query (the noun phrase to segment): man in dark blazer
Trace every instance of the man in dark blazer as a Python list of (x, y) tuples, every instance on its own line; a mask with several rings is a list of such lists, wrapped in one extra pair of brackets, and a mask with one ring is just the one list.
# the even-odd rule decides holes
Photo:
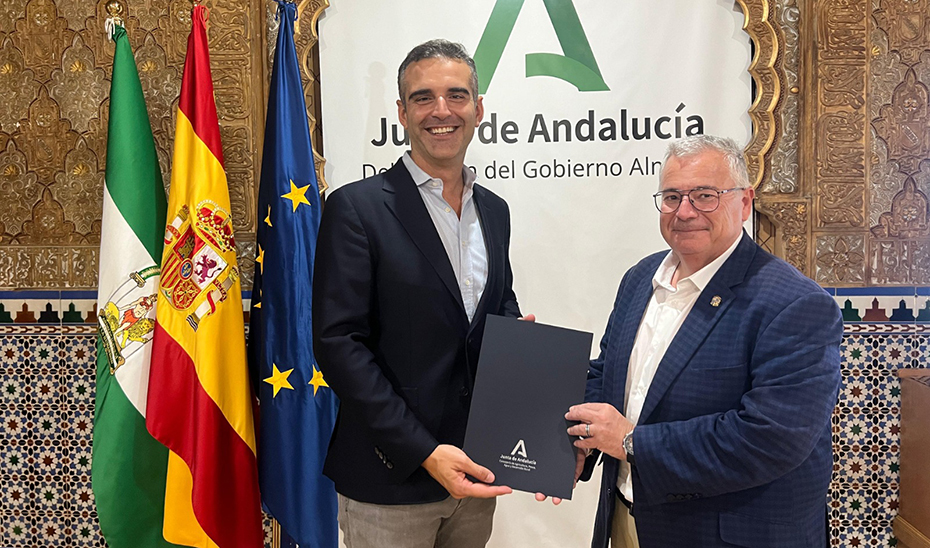
[(472, 390), (487, 313), (519, 317), (509, 258), (510, 221), (507, 203), (475, 182), (475, 174), (464, 166), (465, 153), (483, 113), (474, 62), (460, 45), (436, 39), (414, 48), (399, 68), (398, 114), (410, 138), (411, 150), (386, 172), (338, 189), (327, 199), (318, 239), (313, 286), (313, 328), (315, 353), (325, 378), (342, 402), (323, 470), (339, 491), (339, 521), (348, 547), (484, 547), (490, 535), (495, 496), (511, 492), (509, 488), (484, 484), (493, 481), (492, 472), (470, 460), (462, 450)]
[(582, 478), (589, 474), (599, 453), (603, 453), (602, 485), (592, 547), (606, 547), (609, 537), (614, 548), (727, 547), (817, 548), (826, 546), (826, 493), (832, 470), (831, 417), (840, 381), (839, 354), (843, 323), (837, 305), (825, 291), (788, 264), (761, 249), (740, 228), (752, 211), (752, 194), (741, 149), (730, 140), (698, 135), (670, 146), (655, 203), (660, 211), (660, 228), (672, 251), (651, 255), (629, 270), (622, 280), (597, 359), (591, 361), (585, 403), (572, 408), (566, 418), (582, 421), (568, 432), (585, 438), (575, 445), (590, 452)]

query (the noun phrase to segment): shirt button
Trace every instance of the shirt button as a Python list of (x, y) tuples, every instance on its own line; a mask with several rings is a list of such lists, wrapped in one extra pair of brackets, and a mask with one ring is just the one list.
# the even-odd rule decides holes
[(433, 181), (431, 184), (431, 186), (435, 188), (440, 186), (440, 183), (437, 181)]
[(451, 212), (451, 208), (450, 207), (446, 207), (444, 211), (447, 213)]
[(470, 286), (471, 284), (471, 280), (466, 278), (465, 283), (466, 286)]

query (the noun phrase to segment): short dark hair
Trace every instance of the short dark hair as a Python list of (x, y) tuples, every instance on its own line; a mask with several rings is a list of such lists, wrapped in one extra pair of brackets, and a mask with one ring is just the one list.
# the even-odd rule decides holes
[(442, 39), (433, 39), (414, 47), (407, 55), (398, 70), (397, 83), (401, 104), (406, 105), (404, 85), (404, 79), (407, 68), (413, 63), (432, 58), (455, 60), (463, 62), (469, 67), (471, 72), (470, 85), (473, 101), (477, 102), (478, 94), (478, 80), (475, 62), (462, 44)]

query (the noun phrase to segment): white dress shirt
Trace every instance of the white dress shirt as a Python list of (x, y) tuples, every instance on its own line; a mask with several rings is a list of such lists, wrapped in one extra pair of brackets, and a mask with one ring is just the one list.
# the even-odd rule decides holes
[[(700, 270), (688, 277), (678, 281), (677, 287), (673, 287), (671, 282), (680, 262), (670, 250), (655, 273), (652, 281), (654, 290), (644, 313), (632, 350), (626, 379), (624, 416), (634, 424), (638, 423), (646, 397), (657, 369), (668, 348), (702, 291), (737, 247), (741, 237), (737, 237), (733, 244), (720, 256)], [(621, 460), (617, 485), (620, 491), (628, 501), (633, 502), (633, 491), (629, 463)], [(635, 437), (634, 433), (634, 456), (635, 452)]]
[(417, 187), (444, 247), (456, 278), (461, 294), (469, 322), (473, 319), (479, 301), (486, 285), (488, 274), (488, 256), (482, 231), (473, 197), (473, 189), (477, 176), (468, 167), (463, 167), (463, 177), (464, 185), (460, 218), (442, 196), (443, 181), (431, 177), (414, 163), (408, 151), (402, 158), (407, 169)]

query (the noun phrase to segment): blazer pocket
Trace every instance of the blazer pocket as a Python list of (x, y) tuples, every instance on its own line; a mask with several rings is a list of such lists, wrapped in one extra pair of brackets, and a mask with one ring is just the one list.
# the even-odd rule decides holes
[(719, 518), (720, 534), (723, 541), (738, 546), (748, 548), (791, 548), (805, 546), (803, 534), (803, 529), (796, 524), (771, 520), (739, 513), (721, 513)]
[(691, 367), (690, 370), (696, 374), (708, 376), (716, 378), (721, 377), (729, 377), (740, 374), (746, 374), (747, 370), (747, 366), (746, 362), (741, 364), (735, 365), (708, 367)]

